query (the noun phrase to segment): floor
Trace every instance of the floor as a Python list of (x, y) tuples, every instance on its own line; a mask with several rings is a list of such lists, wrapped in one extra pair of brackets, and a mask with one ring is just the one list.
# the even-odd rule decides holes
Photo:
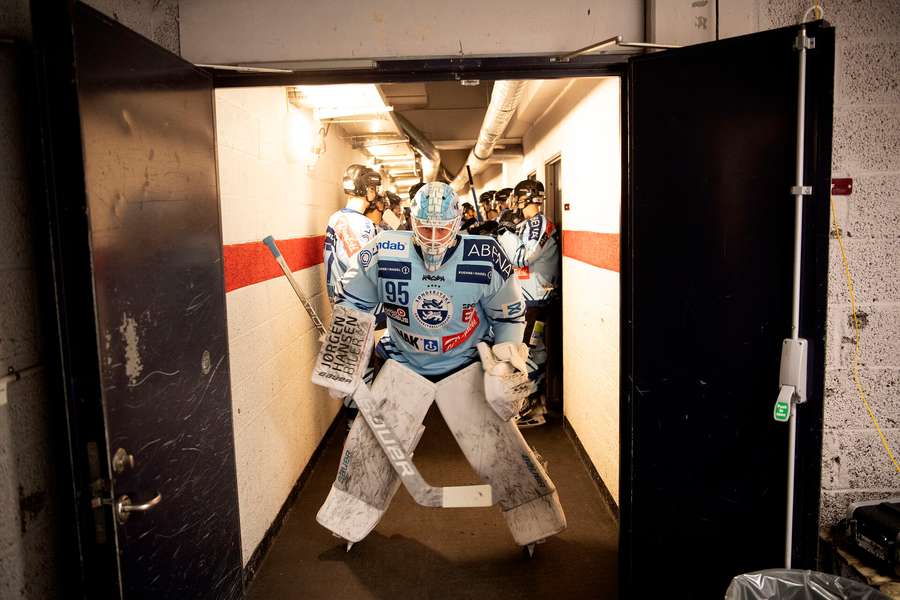
[[(344, 544), (315, 522), (315, 515), (333, 481), (346, 430), (343, 424), (336, 428), (249, 588), (248, 599), (401, 599), (504, 599), (551, 598), (555, 600), (617, 597), (617, 523), (559, 421), (525, 431), (528, 442), (546, 458), (567, 517), (568, 529), (537, 547), (533, 558), (529, 558), (514, 542), (497, 507), (485, 508), (439, 509), (417, 506), (401, 486), (379, 526), (365, 539), (346, 553)], [(479, 484), (434, 405), (425, 421), (426, 430), (414, 459), (423, 476), (435, 485)]]

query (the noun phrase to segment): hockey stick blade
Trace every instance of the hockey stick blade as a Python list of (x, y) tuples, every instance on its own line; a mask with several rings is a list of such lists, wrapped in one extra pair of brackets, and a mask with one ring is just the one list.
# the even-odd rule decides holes
[[(421, 475), (390, 426), (383, 420), (374, 405), (374, 398), (366, 385), (360, 382), (355, 391), (354, 398), (364, 420), (373, 432), (377, 441), (410, 494), (418, 504), (431, 507), (484, 507), (493, 505), (491, 486), (487, 485), (479, 485), (436, 487), (428, 484)], [(311, 304), (295, 279), (271, 235), (262, 240), (273, 255), (317, 329), (324, 336), (327, 332)]]
[(487, 507), (493, 504), (491, 485), (478, 485), (437, 487), (429, 484), (422, 476), (392, 430), (385, 422), (373, 405), (374, 398), (365, 384), (361, 382), (353, 396), (364, 419), (374, 434), (376, 439), (406, 488), (417, 503), (424, 506), (448, 508), (461, 507)]

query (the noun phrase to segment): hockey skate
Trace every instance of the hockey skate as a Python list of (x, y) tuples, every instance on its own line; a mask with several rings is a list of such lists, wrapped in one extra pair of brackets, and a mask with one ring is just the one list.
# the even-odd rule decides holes
[(546, 416), (547, 410), (542, 395), (535, 394), (527, 398), (517, 417), (515, 418), (516, 424), (519, 429), (526, 429), (542, 425), (546, 423)]

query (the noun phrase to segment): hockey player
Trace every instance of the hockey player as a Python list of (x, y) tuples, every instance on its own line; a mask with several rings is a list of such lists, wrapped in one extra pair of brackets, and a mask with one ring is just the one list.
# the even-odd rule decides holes
[(364, 214), (371, 211), (373, 207), (377, 208), (378, 189), (381, 184), (381, 177), (377, 172), (363, 165), (353, 164), (346, 169), (342, 181), (342, 188), (348, 197), (346, 207), (334, 213), (329, 219), (326, 231), (323, 260), (325, 267), (328, 298), (333, 302), (335, 285), (349, 265), (350, 259), (360, 248), (376, 236), (376, 227), (372, 220)]
[[(490, 487), (517, 544), (528, 546), (565, 529), (565, 518), (552, 482), (512, 421), (529, 390), (525, 374), (527, 348), (521, 342), (524, 330), (524, 301), (510, 261), (495, 240), (487, 236), (460, 236), (461, 211), (458, 197), (448, 184), (430, 182), (417, 192), (411, 205), (411, 231), (386, 231), (360, 250), (338, 285), (337, 303), (370, 312), (381, 302), (388, 317), (389, 340), (383, 340), (375, 350), (387, 360), (372, 388), (373, 397), (381, 399), (380, 415), (412, 453), (422, 432), (421, 422), (434, 401), (474, 469)], [(358, 418), (346, 441), (335, 482), (317, 517), (318, 522), (349, 542), (359, 541), (372, 530), (385, 512), (400, 482), (368, 426)]]
[(514, 233), (507, 230), (499, 235), (498, 240), (510, 258), (516, 269), (516, 275), (522, 287), (527, 309), (526, 318), (527, 323), (524, 341), (530, 346), (529, 376), (538, 388), (523, 408), (518, 420), (519, 426), (524, 428), (544, 424), (547, 403), (543, 393), (547, 355), (544, 333), (548, 307), (555, 296), (559, 274), (560, 262), (558, 235), (555, 225), (541, 213), (544, 197), (544, 187), (539, 181), (526, 179), (517, 184), (513, 192), (514, 206), (521, 214), (523, 219)]

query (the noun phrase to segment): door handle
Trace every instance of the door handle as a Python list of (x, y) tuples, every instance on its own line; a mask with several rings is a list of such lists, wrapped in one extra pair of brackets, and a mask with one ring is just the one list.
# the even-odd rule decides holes
[(142, 504), (133, 504), (129, 496), (123, 494), (116, 503), (115, 508), (117, 519), (119, 523), (125, 523), (128, 519), (131, 512), (145, 512), (155, 507), (161, 502), (162, 498), (161, 493), (157, 493), (155, 497), (148, 501)]

